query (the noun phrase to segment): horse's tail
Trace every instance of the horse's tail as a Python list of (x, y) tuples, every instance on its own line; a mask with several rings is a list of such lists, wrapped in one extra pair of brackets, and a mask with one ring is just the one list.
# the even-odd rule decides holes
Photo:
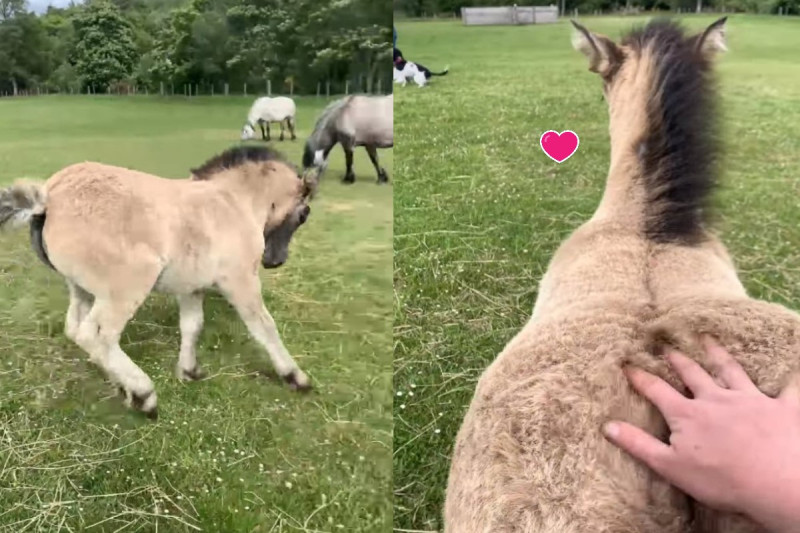
[(449, 73), (449, 67), (448, 65), (445, 69), (440, 72), (432, 72), (431, 70), (431, 76), (443, 76)]
[(13, 185), (0, 190), (0, 227), (17, 227), (29, 222), (37, 215), (44, 215), (46, 208), (46, 195), (43, 183), (39, 183), (24, 181), (19, 181)]
[(7, 227), (18, 227), (26, 223), (30, 223), (31, 244), (38, 257), (49, 267), (55, 269), (48, 257), (44, 245), (42, 235), (46, 217), (47, 196), (44, 182), (19, 181), (13, 185), (0, 190), (0, 229)]

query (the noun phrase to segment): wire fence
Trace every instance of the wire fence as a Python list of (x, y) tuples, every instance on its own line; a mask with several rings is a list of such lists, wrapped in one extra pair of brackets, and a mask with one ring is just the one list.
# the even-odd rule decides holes
[[(120, 95), (149, 95), (186, 97), (209, 96), (255, 96), (279, 94), (295, 96), (295, 86), (291, 81), (275, 88), (269, 80), (262, 84), (250, 84), (246, 83), (234, 85), (227, 83), (174, 84), (162, 81), (157, 87), (119, 82), (102, 87), (88, 86), (82, 88), (74, 86), (60, 87), (49, 84), (21, 89), (15, 91), (0, 91), (0, 97), (27, 96), (35, 96), (55, 94)], [(332, 82), (328, 80), (318, 82), (315, 93), (303, 93), (296, 96), (308, 96), (325, 97), (354, 94), (384, 94), (385, 89), (391, 90), (391, 83), (380, 79), (372, 83), (368, 83), (363, 79), (340, 82)]]

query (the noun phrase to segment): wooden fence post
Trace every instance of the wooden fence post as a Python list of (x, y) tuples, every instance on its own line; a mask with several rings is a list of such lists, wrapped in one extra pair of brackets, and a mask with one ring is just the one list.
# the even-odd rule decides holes
[(214, 84), (212, 84), (211, 87), (211, 95), (213, 98), (214, 94)]
[(377, 94), (382, 94), (382, 80), (383, 79), (379, 78), (377, 84)]
[(267, 80), (267, 95), (270, 96), (271, 96), (271, 80)]
[(320, 97), (321, 93), (321, 84), (322, 83), (318, 82), (317, 87), (317, 97)]
[(224, 92), (225, 96), (228, 96), (229, 94), (229, 85), (230, 84), (226, 83), (224, 85)]
[(326, 97), (330, 98), (330, 81), (326, 81)]
[(244, 86), (244, 96), (247, 96), (247, 84), (245, 81)]
[(290, 95), (293, 96), (294, 92), (294, 80), (292, 79), (290, 79)]
[(345, 94), (348, 95), (349, 95), (349, 80), (346, 80), (345, 87)]

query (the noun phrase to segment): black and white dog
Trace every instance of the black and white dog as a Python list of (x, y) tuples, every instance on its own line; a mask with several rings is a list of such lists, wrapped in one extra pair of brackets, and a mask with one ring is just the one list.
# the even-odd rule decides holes
[(432, 76), (443, 76), (447, 74), (449, 69), (447, 68), (440, 72), (433, 72), (422, 65), (406, 60), (403, 56), (401, 51), (395, 47), (393, 50), (393, 62), (394, 68), (393, 73), (394, 81), (405, 86), (408, 79), (413, 80), (420, 88), (425, 86)]

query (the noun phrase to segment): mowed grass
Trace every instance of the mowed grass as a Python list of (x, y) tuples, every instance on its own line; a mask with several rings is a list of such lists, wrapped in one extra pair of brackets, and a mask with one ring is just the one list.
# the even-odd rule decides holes
[[(600, 199), (609, 162), (608, 116), (599, 78), (588, 71), (586, 59), (570, 47), (571, 25), (565, 19), (554, 25), (511, 27), (464, 27), (459, 21), (398, 23), (398, 46), (406, 57), (436, 71), (449, 64), (451, 73), (422, 90), (410, 85), (395, 90), (396, 165), (395, 224), (394, 524), (398, 531), (436, 531), (442, 528), (442, 507), (452, 445), (480, 374), (529, 318), (537, 293), (537, 286), (557, 245), (592, 214)], [(729, 51), (718, 62), (725, 145), (723, 188), (717, 196), (719, 227), (751, 295), (800, 309), (800, 66), (796, 52), (800, 44), (800, 19), (734, 15), (728, 21)], [(581, 137), (578, 153), (559, 166), (539, 150), (539, 135), (548, 130), (572, 129)], [(592, 30), (617, 38), (627, 29), (648, 19), (643, 18), (586, 18), (581, 21)], [(687, 17), (686, 26), (699, 31), (717, 17)]]
[[(0, 531), (214, 532), (385, 531), (391, 522), (391, 289), (392, 186), (376, 186), (373, 168), (362, 149), (356, 157), (357, 184), (348, 187), (338, 182), (345, 171), (341, 149), (336, 149), (309, 218), (291, 243), (289, 261), (280, 269), (262, 272), (264, 299), (289, 350), (314, 382), (315, 390), (307, 395), (297, 394), (278, 381), (259, 374), (272, 369), (262, 348), (250, 338), (238, 316), (221, 296), (210, 293), (205, 302), (205, 325), (198, 347), (198, 360), (210, 374), (205, 381), (185, 384), (172, 377), (179, 346), (178, 308), (172, 296), (152, 295), (123, 333), (122, 348), (154, 379), (159, 397), (159, 419), (155, 423), (124, 409), (114, 390), (82, 351), (62, 334), (68, 299), (63, 279), (39, 263), (29, 246), (27, 230), (0, 233)], [(0, 186), (19, 176), (45, 178), (68, 164), (89, 160), (125, 166), (171, 178), (187, 178), (190, 169), (236, 143), (252, 98), (168, 99), (82, 96), (0, 100)], [(326, 100), (298, 99), (298, 141), (273, 143), (299, 165), (303, 144)], [(391, 176), (392, 163), (390, 149), (379, 153)]]

